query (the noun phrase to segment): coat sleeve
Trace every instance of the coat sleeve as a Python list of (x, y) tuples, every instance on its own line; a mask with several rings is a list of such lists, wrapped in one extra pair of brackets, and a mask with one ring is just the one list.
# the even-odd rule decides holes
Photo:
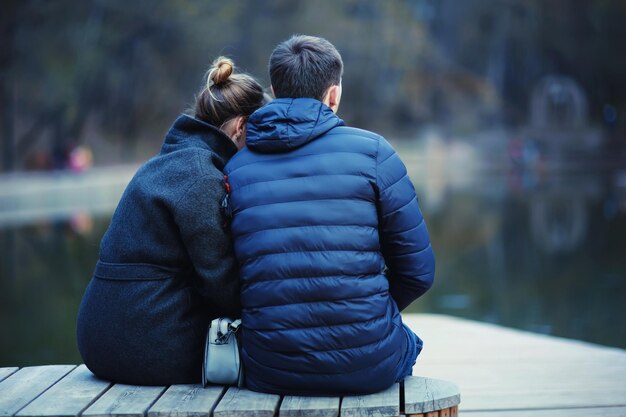
[(221, 202), (225, 192), (224, 185), (221, 179), (210, 175), (201, 177), (187, 190), (183, 197), (179, 200), (175, 211), (176, 221), (180, 231), (182, 240), (196, 273), (199, 278), (198, 289), (211, 311), (220, 316), (240, 317), (241, 313), (239, 278), (234, 255), (232, 241), (229, 231), (224, 226), (224, 219), (221, 208)]
[(395, 151), (385, 139), (381, 138), (377, 156), (377, 169), (376, 178), (378, 193), (379, 231), (382, 253), (386, 263), (391, 295), (401, 311), (424, 293), (432, 286), (435, 270), (435, 260), (426, 225), (419, 206), (414, 187), (408, 176), (406, 168)]

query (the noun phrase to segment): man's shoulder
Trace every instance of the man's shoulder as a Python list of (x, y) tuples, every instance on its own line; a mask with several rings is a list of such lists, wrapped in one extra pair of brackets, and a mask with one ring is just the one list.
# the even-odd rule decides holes
[(344, 126), (338, 126), (332, 129), (326, 134), (327, 136), (340, 135), (350, 136), (355, 138), (368, 139), (374, 141), (379, 141), (384, 138), (379, 134), (367, 130), (349, 126), (342, 125)]
[(360, 128), (345, 126), (339, 126), (329, 131), (326, 135), (328, 139), (325, 143), (327, 144), (334, 143), (328, 146), (334, 146), (347, 147), (352, 149), (358, 153), (365, 153), (373, 156), (378, 157), (380, 153), (386, 154), (395, 152), (390, 143), (380, 134)]

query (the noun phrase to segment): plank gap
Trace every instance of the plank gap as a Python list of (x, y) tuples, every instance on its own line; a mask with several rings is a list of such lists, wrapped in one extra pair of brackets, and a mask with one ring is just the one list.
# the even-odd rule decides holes
[(164, 386), (164, 387), (160, 394), (156, 396), (156, 397), (148, 406), (143, 413), (143, 417), (147, 417), (148, 413), (148, 412), (165, 393), (169, 387), (170, 386)]
[(5, 368), (0, 368), (0, 382), (9, 377), (15, 373), (21, 368), (17, 367), (7, 367)]
[(209, 411), (209, 417), (214, 417), (214, 412), (218, 405), (222, 400), (226, 394), (228, 388), (229, 387), (226, 386), (222, 387), (222, 390), (216, 401), (214, 403)]
[[(39, 398), (50, 389), (66, 377), (78, 367), (75, 365), (52, 365), (55, 366), (68, 366), (67, 370), (55, 381), (42, 390), (41, 392), (29, 400), (20, 407), (12, 412), (12, 415), (15, 415), (20, 412), (27, 407), (32, 403)], [(46, 367), (45, 365), (43, 366), (23, 367), (18, 370), (25, 372), (30, 368), (42, 368)], [(11, 380), (8, 378), (1, 382), (3, 383), (7, 383)], [(11, 376), (18, 377), (18, 372), (14, 372)]]
[(285, 396), (281, 395), (278, 402), (277, 403), (274, 411), (274, 415), (275, 417), (279, 417), (280, 409), (282, 405), (284, 398), (284, 397)]
[(100, 395), (96, 397), (86, 406), (78, 413), (78, 416), (82, 416), (83, 413), (92, 405), (99, 399), (115, 385), (112, 382)]
[(399, 413), (400, 415), (404, 414), (405, 408), (405, 404), (404, 406), (405, 400), (404, 379), (399, 383)]

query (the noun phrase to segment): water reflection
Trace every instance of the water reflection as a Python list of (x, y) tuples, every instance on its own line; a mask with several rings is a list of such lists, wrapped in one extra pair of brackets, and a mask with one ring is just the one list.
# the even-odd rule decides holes
[(99, 241), (108, 224), (109, 217), (92, 219), (92, 229), (85, 228), (83, 219), (78, 229), (73, 218), (63, 221), (44, 222), (18, 227), (3, 227), (0, 231), (0, 249), (3, 253), (0, 269), (0, 326), (3, 336), (0, 340), (0, 366), (51, 363), (77, 363), (79, 359), (75, 343), (75, 318), (82, 293), (96, 260)]
[[(626, 228), (626, 171), (571, 175), (551, 175), (513, 170), (498, 174), (480, 175), (460, 175), (465, 169), (433, 169), (436, 159), (429, 159), (425, 166), (408, 156), (410, 174), (415, 181), (428, 222), (438, 261), (436, 285), (423, 299), (409, 307), (408, 311), (445, 313), (545, 333), (563, 336), (626, 348), (626, 330), (620, 321), (626, 312), (623, 302), (626, 292), (626, 263), (623, 258)], [(75, 345), (75, 318), (81, 296), (96, 261), (100, 239), (107, 227), (112, 209), (103, 214), (80, 203), (73, 211), (66, 207), (63, 216), (43, 221), (40, 215), (28, 221), (22, 216), (15, 222), (0, 223), (0, 330), (0, 366), (51, 363), (75, 363), (80, 361)], [(452, 152), (442, 152), (463, 161), (472, 151), (462, 146)], [(109, 205), (114, 207), (124, 184), (111, 193)]]
[(507, 175), (485, 177), (462, 189), (439, 192), (447, 197), (437, 205), (441, 208), (427, 212), (438, 263), (437, 284), (422, 302), (412, 305), (412, 311), (432, 311), (457, 315), (529, 330), (617, 346), (626, 347), (626, 331), (620, 322), (626, 311), (622, 301), (626, 293), (626, 263), (623, 257), (626, 228), (626, 185), (621, 180), (624, 172), (571, 175), (536, 175), (533, 181), (520, 180), (523, 173), (513, 171)]

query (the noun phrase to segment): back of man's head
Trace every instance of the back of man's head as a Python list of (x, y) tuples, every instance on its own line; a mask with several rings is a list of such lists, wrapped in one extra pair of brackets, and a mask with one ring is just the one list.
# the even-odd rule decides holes
[(312, 98), (322, 101), (328, 88), (334, 85), (340, 85), (343, 72), (343, 64), (340, 54), (330, 42), (322, 38), (303, 35), (295, 35), (281, 43), (275, 48), (270, 57), (269, 66), (270, 80), (276, 98)]

